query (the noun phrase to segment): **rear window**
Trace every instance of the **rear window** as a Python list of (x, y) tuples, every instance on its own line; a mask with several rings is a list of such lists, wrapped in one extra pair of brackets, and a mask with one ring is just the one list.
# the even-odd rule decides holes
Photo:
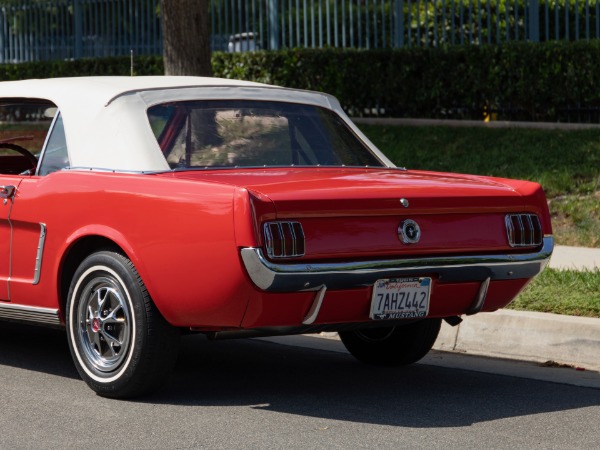
[(168, 103), (151, 107), (148, 112), (150, 124), (166, 159), (172, 169), (221, 167), (306, 166), (382, 166), (382, 164), (334, 112), (315, 106), (278, 102), (228, 100), (224, 101), (201, 101)]

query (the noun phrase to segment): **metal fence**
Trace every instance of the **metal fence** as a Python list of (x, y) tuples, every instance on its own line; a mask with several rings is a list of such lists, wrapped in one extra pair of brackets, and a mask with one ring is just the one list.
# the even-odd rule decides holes
[(246, 0), (213, 0), (211, 6), (212, 31), (217, 38), (215, 48), (227, 50), (224, 44), (227, 36), (250, 31), (258, 34), (257, 47), (272, 49), (284, 47), (325, 47), (384, 48), (410, 46), (432, 46), (474, 44), (496, 44), (512, 41), (534, 41), (595, 39), (600, 38), (600, 0)]
[(160, 30), (160, 20), (157, 7), (158, 0), (56, 0), (52, 1), (20, 0), (0, 2), (0, 62), (16, 62), (124, 55), (133, 50), (136, 54), (160, 54), (162, 50)]
[[(595, 39), (600, 38), (600, 0), (210, 0), (212, 48), (219, 51), (232, 51), (297, 47), (348, 47), (369, 49), (412, 46), (481, 45), (526, 40), (533, 41)], [(136, 54), (160, 54), (162, 50), (159, 0), (0, 0), (0, 62), (13, 62), (125, 55), (132, 51)]]

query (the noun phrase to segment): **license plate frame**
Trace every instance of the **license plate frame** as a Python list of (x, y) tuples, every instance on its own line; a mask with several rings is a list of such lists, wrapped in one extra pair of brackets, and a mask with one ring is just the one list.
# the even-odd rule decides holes
[(410, 319), (424, 318), (428, 316), (429, 312), (431, 289), (432, 281), (431, 277), (404, 277), (377, 280), (374, 284), (371, 298), (370, 319), (375, 320)]

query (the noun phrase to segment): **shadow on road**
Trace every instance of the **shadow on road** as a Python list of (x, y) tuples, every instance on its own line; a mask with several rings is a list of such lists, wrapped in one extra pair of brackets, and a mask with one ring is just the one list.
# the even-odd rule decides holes
[[(134, 400), (131, 404), (155, 404), (208, 407), (217, 406), (247, 406), (265, 411), (352, 422), (419, 428), (442, 427), (458, 427), (505, 418), (568, 410), (600, 405), (600, 390), (418, 364), (403, 368), (392, 369), (372, 367), (360, 364), (347, 354), (282, 345), (258, 340), (245, 340), (210, 342), (200, 336), (185, 336), (182, 341), (180, 357), (173, 373), (162, 390), (150, 396)], [(0, 323), (0, 364), (72, 379), (78, 378), (69, 353), (64, 332)]]
[(203, 406), (226, 405), (248, 405), (269, 411), (347, 421), (406, 427), (457, 427), (498, 419), (600, 405), (600, 391), (531, 380), (416, 364), (392, 369), (367, 366), (357, 362), (350, 355), (325, 351), (280, 345), (257, 340), (208, 342), (198, 336), (188, 336), (183, 342), (179, 362), (173, 375), (163, 391), (152, 398), (152, 402)]
[(16, 324), (5, 322), (0, 322), (0, 365), (6, 365), (33, 371), (38, 371), (69, 378), (80, 378), (73, 364), (68, 347), (66, 335), (63, 330)]

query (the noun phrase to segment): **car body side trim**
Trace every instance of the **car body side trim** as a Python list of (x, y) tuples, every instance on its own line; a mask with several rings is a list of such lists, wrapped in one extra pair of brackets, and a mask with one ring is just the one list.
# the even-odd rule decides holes
[(46, 234), (46, 226), (44, 223), (40, 223), (40, 233), (36, 255), (35, 267), (34, 272), (34, 276), (32, 284), (36, 285), (40, 282), (41, 272), (43, 253), (45, 244)]
[(0, 319), (5, 320), (10, 320), (33, 323), (38, 323), (48, 325), (61, 326), (61, 321), (59, 311), (58, 309), (50, 308), (45, 308), (11, 304), (0, 302)]
[(253, 283), (262, 290), (272, 292), (319, 291), (324, 285), (328, 289), (346, 289), (370, 286), (378, 279), (429, 274), (437, 275), (438, 279), (449, 282), (483, 282), (489, 277), (491, 281), (530, 278), (540, 273), (549, 261), (554, 245), (553, 236), (545, 236), (541, 248), (531, 253), (450, 256), (333, 263), (291, 264), (274, 263), (266, 259), (261, 248), (241, 248), (242, 261)]

